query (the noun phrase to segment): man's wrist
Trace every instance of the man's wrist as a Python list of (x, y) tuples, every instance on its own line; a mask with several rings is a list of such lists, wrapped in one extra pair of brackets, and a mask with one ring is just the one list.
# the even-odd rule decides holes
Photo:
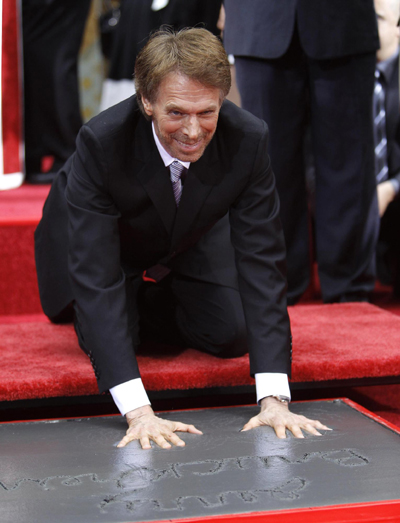
[(150, 402), (140, 378), (136, 378), (120, 384), (110, 389), (113, 399), (121, 413), (123, 415), (138, 408), (146, 405), (150, 405)]
[(125, 417), (128, 423), (133, 420), (141, 417), (147, 415), (154, 415), (154, 411), (150, 405), (146, 405), (139, 407), (130, 411), (125, 414)]
[(269, 396), (277, 396), (281, 395), (290, 399), (290, 391), (287, 374), (283, 373), (256, 373), (255, 376), (256, 385), (257, 403), (259, 404), (262, 399)]
[(268, 396), (263, 398), (260, 402), (261, 413), (262, 412), (270, 408), (275, 406), (276, 407), (288, 408), (289, 403), (285, 401), (282, 401), (275, 396)]
[(290, 402), (290, 398), (288, 396), (282, 395), (272, 395), (269, 397), (272, 397), (279, 401), (280, 402), (288, 405)]

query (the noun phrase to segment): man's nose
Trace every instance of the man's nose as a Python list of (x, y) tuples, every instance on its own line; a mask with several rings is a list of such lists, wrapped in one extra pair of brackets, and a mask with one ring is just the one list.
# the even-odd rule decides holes
[(200, 127), (198, 119), (196, 116), (189, 116), (186, 123), (185, 127), (185, 131), (189, 139), (194, 139), (198, 138), (200, 131)]

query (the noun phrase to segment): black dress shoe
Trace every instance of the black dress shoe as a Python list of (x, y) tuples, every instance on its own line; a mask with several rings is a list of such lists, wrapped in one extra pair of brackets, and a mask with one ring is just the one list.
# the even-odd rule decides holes
[(369, 300), (368, 293), (360, 291), (361, 292), (348, 293), (344, 294), (339, 297), (337, 301), (338, 303), (357, 302), (369, 302)]
[(32, 184), (51, 184), (56, 176), (57, 172), (49, 172), (45, 173), (40, 173), (28, 174), (26, 175), (26, 179), (27, 183)]

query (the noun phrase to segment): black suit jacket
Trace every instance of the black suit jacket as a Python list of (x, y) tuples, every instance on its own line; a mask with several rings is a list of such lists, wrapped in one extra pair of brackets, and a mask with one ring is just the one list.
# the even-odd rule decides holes
[(281, 57), (288, 48), (294, 32), (295, 24), (297, 22), (300, 40), (304, 51), (311, 59), (326, 59), (376, 51), (379, 47), (379, 40), (373, 0), (252, 0), (248, 2), (241, 0), (225, 0), (226, 14), (226, 21), (224, 35), (224, 45), (229, 54), (269, 59)]
[[(251, 372), (290, 372), (290, 333), (285, 294), (285, 251), (274, 179), (267, 152), (267, 128), (265, 123), (227, 101), (222, 106), (215, 135), (201, 158), (189, 167), (178, 211), (176, 207), (169, 176), (156, 147), (150, 123), (140, 113), (134, 96), (102, 113), (83, 127), (77, 140), (77, 150), (54, 183), (36, 234), (36, 257), (40, 292), (44, 311), (52, 317), (74, 298), (83, 338), (96, 370), (100, 391), (139, 376), (134, 350), (135, 345), (128, 328), (125, 283), (127, 275), (138, 275), (160, 261), (179, 273), (228, 286), (239, 286), (248, 328)], [(227, 212), (229, 216), (231, 238), (230, 242)]]

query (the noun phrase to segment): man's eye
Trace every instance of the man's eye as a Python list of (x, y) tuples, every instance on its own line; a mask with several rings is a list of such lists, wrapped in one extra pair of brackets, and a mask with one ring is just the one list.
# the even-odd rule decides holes
[(175, 116), (181, 116), (182, 113), (176, 110), (172, 110), (174, 111), (171, 111), (171, 114)]

